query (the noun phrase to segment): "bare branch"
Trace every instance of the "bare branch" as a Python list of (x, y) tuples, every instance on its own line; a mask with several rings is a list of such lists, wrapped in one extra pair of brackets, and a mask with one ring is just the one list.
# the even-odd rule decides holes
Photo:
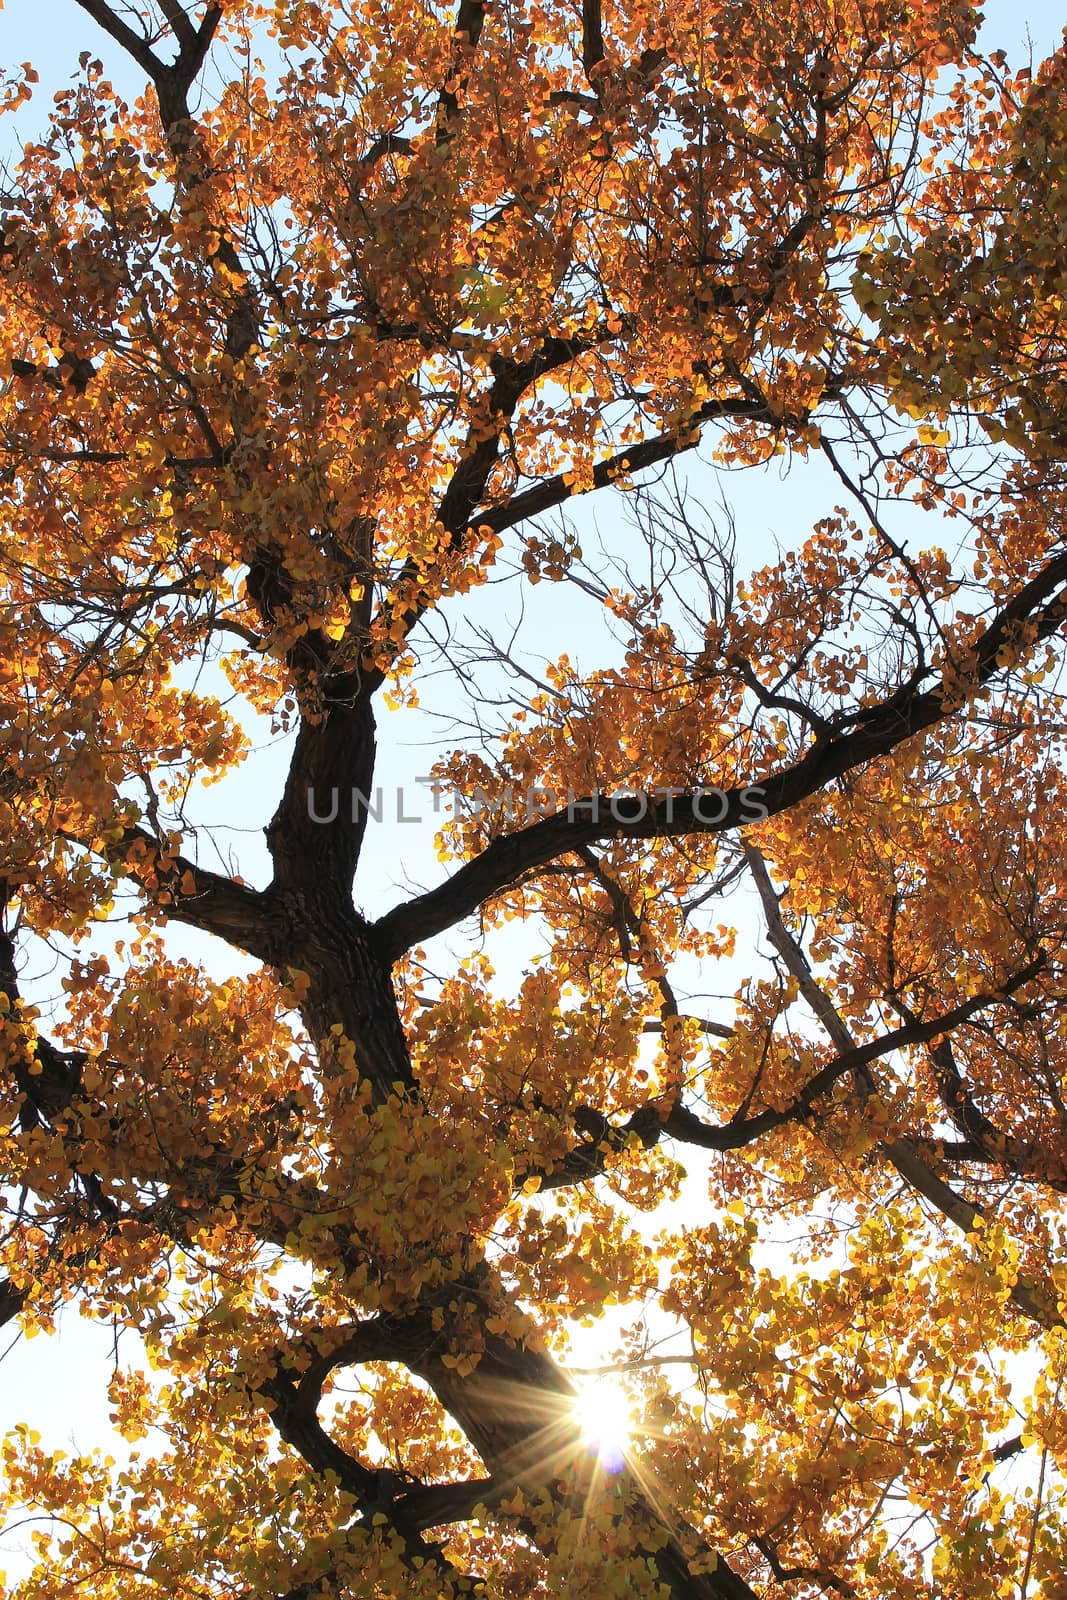
[(179, 44), (179, 55), (173, 63), (163, 63), (149, 46), (147, 41), (112, 11), (106, 0), (77, 0), (78, 4), (115, 40), (148, 75), (156, 88), (165, 128), (169, 131), (176, 122), (188, 116), (187, 95), (203, 64), (222, 15), (222, 7), (214, 3), (207, 6), (199, 28), (195, 27), (178, 0), (161, 0), (161, 6)]
[(160, 8), (169, 23), (174, 34), (183, 50), (196, 42), (196, 31), (180, 0), (159, 0)]

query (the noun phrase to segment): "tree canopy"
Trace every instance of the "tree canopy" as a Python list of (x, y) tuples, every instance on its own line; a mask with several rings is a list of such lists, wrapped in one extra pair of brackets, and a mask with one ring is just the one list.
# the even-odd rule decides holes
[[(466, 0), (384, 7), (361, 0), (63, 0), (73, 74), (5, 175), (0, 200), (0, 455), (2, 1320), (47, 1332), (64, 1304), (139, 1335), (149, 1358), (101, 1372), (127, 1454), (54, 1453), (25, 1424), (3, 1442), (6, 1523), (39, 1529), (10, 1600), (515, 1596), (904, 1600), (1062, 1597), (1067, 1557), (1067, 879), (1061, 811), (1067, 792), (1059, 668), (1066, 622), (1067, 52), (1027, 67), (979, 54), (969, 0)], [(414, 726), (436, 729), (437, 878), (376, 904), (361, 889), (379, 832), (376, 761)], [(600, 1326), (619, 1388), (590, 1396), (629, 1436), (599, 1449), (581, 1423), (575, 1329)], [(208, 808), (241, 768), (264, 806), (265, 850), (240, 853)], [(768, 545), (744, 486), (777, 471), (797, 486), (787, 540)], [(29, 64), (2, 80), (4, 106), (23, 119), (36, 76)]]

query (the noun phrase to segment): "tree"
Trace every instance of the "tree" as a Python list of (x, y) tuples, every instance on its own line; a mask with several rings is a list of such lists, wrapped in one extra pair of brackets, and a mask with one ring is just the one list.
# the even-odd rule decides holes
[[(976, 11), (963, 0), (653, 0), (433, 5), (76, 0), (108, 59), (138, 72), (145, 94), (127, 104), (89, 50), (2, 194), (3, 939), (4, 1319), (47, 1330), (63, 1302), (140, 1331), (157, 1372), (117, 1368), (110, 1393), (132, 1460), (48, 1456), (25, 1428), (5, 1442), (9, 1516), (46, 1516), (37, 1567), (11, 1594), (309, 1600), (316, 1596), (957, 1597), (1063, 1594), (1067, 1450), (1064, 745), (1056, 667), (1067, 611), (1062, 202), (1067, 55), (1027, 73), (975, 54)], [(434, 776), (463, 800), (442, 823), (440, 881), (391, 906), (363, 907), (356, 875), (373, 829), (376, 747), (444, 673), (457, 732), (441, 739)], [(728, 516), (700, 511), (699, 485), (775, 460), (828, 497), (788, 550), (749, 572)], [(270, 877), (246, 882), (196, 823), (200, 779), (220, 780), (273, 739), (289, 762), (266, 835)], [(577, 1423), (567, 1332), (612, 1307), (635, 1426), (624, 1464), (591, 1454)], [(532, 666), (521, 635), (462, 627), (553, 586), (576, 649)], [(763, 920), (732, 1010), (685, 1000), (729, 952), (753, 905)], [(496, 981), (480, 940), (523, 917), (545, 940), (513, 994)], [(595, 557), (577, 542), (583, 495), (611, 528)], [(707, 1189), (677, 1214), (682, 1159), (707, 1163)], [(23, 976), (48, 951), (63, 993)], [(9, 109), (30, 96), (29, 67), (5, 81)], [(577, 644), (601, 637), (601, 665), (577, 664)], [(204, 935), (190, 960), (173, 930)]]

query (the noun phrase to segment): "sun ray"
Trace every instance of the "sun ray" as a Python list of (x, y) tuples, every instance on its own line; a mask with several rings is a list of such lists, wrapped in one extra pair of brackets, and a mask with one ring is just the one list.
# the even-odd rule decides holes
[(605, 1471), (613, 1473), (622, 1470), (634, 1431), (634, 1419), (630, 1400), (621, 1384), (613, 1378), (607, 1377), (582, 1383), (573, 1407), (573, 1418), (588, 1449), (596, 1455), (599, 1464)]

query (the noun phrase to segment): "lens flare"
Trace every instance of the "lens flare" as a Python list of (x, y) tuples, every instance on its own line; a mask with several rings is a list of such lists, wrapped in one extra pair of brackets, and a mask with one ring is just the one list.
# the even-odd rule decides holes
[(633, 1417), (628, 1397), (619, 1383), (611, 1379), (601, 1379), (583, 1384), (574, 1402), (573, 1415), (586, 1447), (597, 1456), (600, 1466), (607, 1472), (621, 1471), (633, 1432)]

